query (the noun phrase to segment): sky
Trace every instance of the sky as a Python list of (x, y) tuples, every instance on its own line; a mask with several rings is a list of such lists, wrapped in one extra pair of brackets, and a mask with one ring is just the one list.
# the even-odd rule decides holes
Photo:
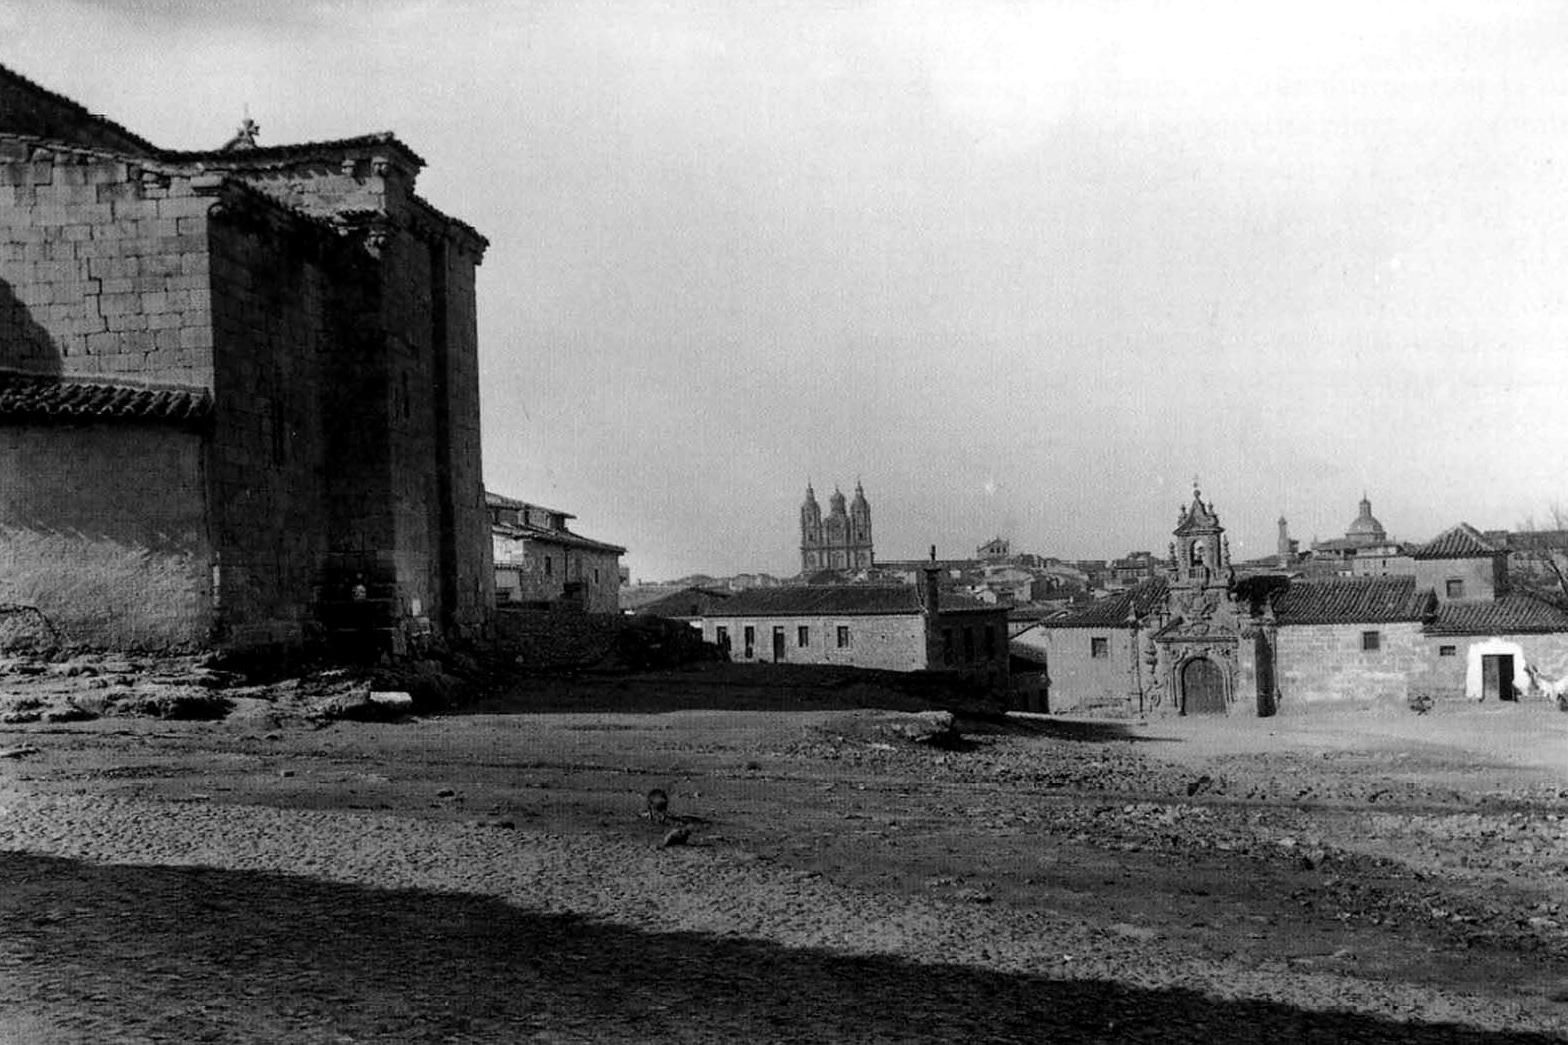
[(418, 191), (490, 238), (478, 285), (485, 476), (491, 490), (574, 513), (578, 533), (624, 545), (634, 578), (799, 570), (798, 510), (809, 479), (820, 498), (861, 481), (871, 504), (877, 557), (961, 556), (998, 534), (1019, 550), (1079, 559), (1163, 550), (1196, 478), (1228, 529), (1234, 559), (1272, 554), (1281, 513), (1301, 540), (1342, 536), (1364, 491), (1391, 536), (1421, 541), (1458, 522), (1510, 529), (1568, 502), (1568, 350), (1568, 7), (1557, 3), (921, 2), (542, 0), (0, 0), (0, 62), (171, 149), (221, 146), (248, 110), (269, 145), (390, 130), (428, 161)]

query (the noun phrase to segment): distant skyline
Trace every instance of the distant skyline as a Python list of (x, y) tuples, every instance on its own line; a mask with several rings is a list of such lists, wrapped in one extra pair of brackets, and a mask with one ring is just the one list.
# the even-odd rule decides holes
[(1364, 490), (1392, 537), (1423, 540), (1460, 521), (1507, 529), (1567, 501), (1568, 351), (1568, 10), (1556, 3), (1022, 3), (397, 0), (60, 0), (49, 5), (0, 0), (0, 62), (169, 148), (217, 147), (249, 111), (267, 145), (390, 130), (429, 162), (418, 191), (491, 239), (478, 286), (486, 480), (492, 490), (571, 511), (581, 533), (626, 546), (633, 577), (798, 571), (798, 508), (807, 486), (866, 484), (879, 558), (968, 553), (995, 534), (1040, 554), (1093, 559), (1164, 548), (1196, 474), (1228, 530), (1237, 560), (1272, 553), (1280, 513), (1301, 542), (1342, 535)]

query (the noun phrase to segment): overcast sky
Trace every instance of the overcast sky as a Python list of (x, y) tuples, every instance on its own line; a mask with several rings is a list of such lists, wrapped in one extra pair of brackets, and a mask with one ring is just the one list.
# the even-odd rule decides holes
[(269, 145), (389, 129), (428, 160), (419, 191), (491, 239), (478, 284), (486, 478), (491, 489), (576, 513), (579, 532), (627, 545), (634, 577), (799, 569), (797, 512), (808, 477), (821, 496), (865, 482), (880, 558), (965, 554), (994, 534), (1036, 553), (1099, 558), (1164, 547), (1196, 474), (1229, 529), (1235, 558), (1271, 553), (1281, 512), (1299, 538), (1341, 536), (1364, 489), (1391, 535), (1421, 540), (1458, 521), (1507, 528), (1568, 501), (1568, 61), (1568, 6), (1555, 3), (818, 3), (321, 0), (0, 0), (0, 61), (168, 148), (218, 147), (248, 109)]

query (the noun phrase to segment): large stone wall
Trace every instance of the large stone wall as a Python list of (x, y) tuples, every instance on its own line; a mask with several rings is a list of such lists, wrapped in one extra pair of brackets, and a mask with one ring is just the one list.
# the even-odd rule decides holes
[[(1426, 668), (1426, 642), (1416, 622), (1280, 626), (1277, 632), (1276, 673), (1281, 713), (1317, 705), (1325, 706), (1386, 701), (1404, 703), (1409, 699), (1411, 680)], [(1379, 633), (1379, 650), (1362, 650), (1364, 632)]]
[[(773, 662), (773, 629), (783, 629), (785, 663), (823, 664), (910, 672), (925, 668), (925, 618), (919, 614), (866, 615), (744, 618), (717, 615), (702, 620), (703, 641), (718, 644), (717, 628), (728, 628), (731, 658), (736, 661)], [(748, 658), (744, 640), (745, 627), (754, 627), (755, 642)], [(837, 630), (840, 626), (849, 628), (849, 645), (841, 648), (837, 643)], [(808, 645), (801, 647), (798, 642), (798, 628), (808, 628)]]
[(0, 135), (0, 367), (27, 371), (212, 387), (210, 268), (205, 226), (210, 199), (197, 195), (198, 184), (160, 168), (84, 151), (49, 147)]

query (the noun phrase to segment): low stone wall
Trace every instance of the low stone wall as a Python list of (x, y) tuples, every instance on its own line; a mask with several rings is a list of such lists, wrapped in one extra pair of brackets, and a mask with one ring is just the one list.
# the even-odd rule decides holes
[(596, 614), (566, 609), (522, 609), (502, 608), (496, 615), (496, 640), (498, 648), (515, 657), (516, 665), (524, 669), (553, 670), (598, 667), (638, 668), (667, 666), (716, 657), (716, 650), (703, 644), (701, 635), (688, 625), (656, 618), (633, 618), (618, 614)]

